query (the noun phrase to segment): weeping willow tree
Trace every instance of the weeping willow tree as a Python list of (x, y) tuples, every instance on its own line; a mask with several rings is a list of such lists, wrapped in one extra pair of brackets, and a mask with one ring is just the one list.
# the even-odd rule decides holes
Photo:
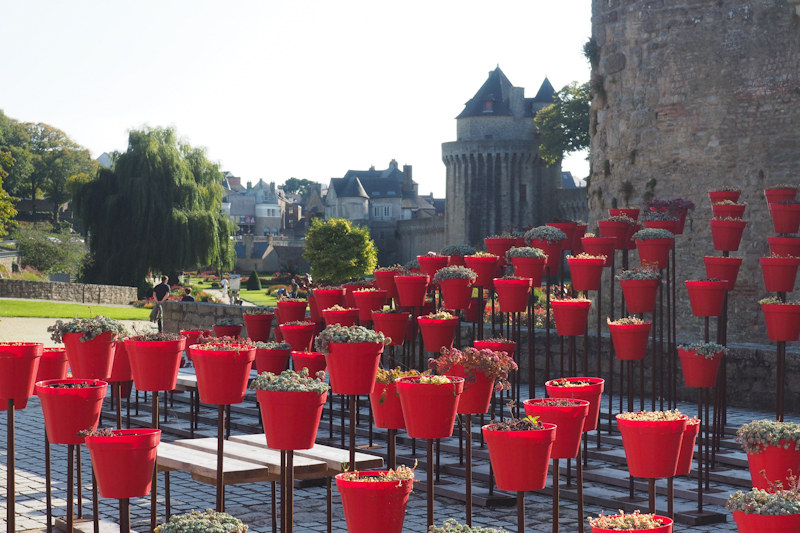
[(84, 268), (83, 279), (91, 282), (142, 287), (149, 272), (170, 274), (186, 269), (207, 266), (217, 269), (232, 269), (235, 259), (233, 243), (230, 238), (233, 232), (233, 223), (222, 211), (223, 177), (218, 164), (208, 161), (204, 148), (194, 148), (179, 139), (173, 128), (146, 128), (130, 131), (127, 152), (113, 154), (114, 163), (111, 169), (100, 169), (96, 178), (77, 187), (74, 205), (89, 237), (91, 260)]

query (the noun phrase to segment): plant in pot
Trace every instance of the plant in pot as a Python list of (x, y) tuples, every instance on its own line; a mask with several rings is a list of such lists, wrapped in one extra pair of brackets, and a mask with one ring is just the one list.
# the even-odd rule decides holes
[(713, 246), (716, 251), (738, 251), (747, 221), (730, 217), (720, 218), (715, 217), (710, 220)]
[(619, 360), (641, 360), (645, 358), (652, 324), (650, 321), (646, 321), (635, 317), (630, 316), (612, 321), (607, 318), (608, 327), (611, 334), (616, 356)]
[(445, 376), (437, 376), (421, 375), (400, 378), (395, 381), (400, 398), (407, 431), (410, 438), (429, 439), (447, 438), (452, 436), (458, 401), (464, 387), (464, 378)]
[(47, 380), (61, 379), (65, 379), (67, 375), (68, 362), (65, 348), (53, 347), (49, 348), (43, 348), (42, 354), (37, 371), (34, 383)]
[(575, 255), (568, 255), (567, 260), (571, 274), (573, 289), (579, 291), (599, 290), (600, 286), (602, 275), (606, 260), (606, 256), (603, 255), (597, 256), (585, 252)]
[(604, 387), (604, 379), (595, 377), (573, 377), (571, 378), (564, 378), (548, 381), (545, 385), (548, 396), (552, 398), (579, 399), (588, 401), (590, 404), (588, 413), (584, 423), (584, 432), (592, 431), (596, 429), (598, 424), (601, 398)]
[(634, 233), (636, 225), (635, 220), (623, 214), (623, 215), (610, 216), (597, 222), (600, 236), (604, 238), (611, 238), (615, 239), (614, 250), (622, 250), (626, 249), (629, 237)]
[(798, 267), (800, 267), (800, 258), (789, 256), (779, 256), (772, 253), (770, 257), (763, 257), (759, 259), (764, 280), (765, 288), (768, 292), (792, 292), (796, 281)]
[(527, 310), (532, 280), (528, 278), (511, 275), (506, 275), (502, 278), (495, 278), (493, 281), (499, 304), (499, 313), (521, 313)]
[(372, 318), (375, 330), (384, 334), (387, 338), (391, 339), (389, 345), (403, 345), (407, 329), (409, 325), (409, 321), (410, 313), (399, 309), (388, 309), (380, 311), (373, 311)]
[(723, 200), (718, 202), (712, 202), (712, 213), (714, 218), (725, 218), (742, 219), (745, 210), (747, 205), (746, 203), (739, 203), (729, 200)]
[(319, 374), (314, 378), (310, 377), (306, 368), (298, 372), (287, 370), (278, 375), (265, 372), (260, 374), (250, 385), (250, 390), (256, 390), (257, 398), (260, 406), (267, 445), (271, 448), (279, 450), (294, 450), (311, 449), (314, 445), (323, 407), (327, 399), (327, 391), (331, 388), (323, 381), (324, 374)]
[(230, 318), (225, 318), (217, 321), (212, 327), (215, 337), (236, 337), (240, 336), (243, 327), (241, 322), (236, 319)]
[(749, 469), (753, 487), (764, 490), (773, 490), (774, 484), (781, 483), (790, 485), (791, 477), (800, 470), (800, 425), (790, 422), (778, 422), (770, 420), (758, 420), (744, 425), (737, 431), (736, 440), (747, 454)]
[(288, 364), (292, 349), (290, 344), (283, 342), (259, 342), (254, 342), (255, 352), (255, 358), (254, 367), (259, 373), (264, 372), (270, 372), (274, 374), (279, 374), (288, 368)]
[(792, 200), (796, 198), (797, 194), (798, 186), (795, 184), (781, 183), (765, 189), (764, 192), (768, 205), (774, 203), (784, 200)]
[(313, 343), (316, 326), (314, 322), (308, 321), (291, 321), (280, 325), (280, 331), (282, 335), (282, 340), (291, 345), (293, 350), (298, 351), (303, 351), (310, 350)]
[(580, 297), (575, 298), (560, 298), (551, 300), (551, 305), (555, 319), (557, 332), (560, 336), (574, 336), (583, 335), (586, 329), (589, 311), (592, 305), (591, 300)]
[(312, 293), (314, 297), (318, 312), (319, 313), (323, 310), (337, 305), (341, 306), (345, 305), (345, 299), (346, 289), (339, 285), (325, 285), (313, 289)]
[(536, 417), (542, 422), (556, 425), (556, 435), (550, 455), (551, 459), (567, 459), (577, 457), (579, 450), (585, 421), (589, 413), (590, 404), (587, 400), (559, 398), (538, 398), (524, 401), (525, 415)]
[(347, 327), (357, 325), (360, 311), (358, 308), (345, 308), (336, 304), (335, 306), (322, 310), (322, 314), (324, 318), (326, 326), (337, 325)]
[(572, 250), (576, 232), (577, 230), (577, 222), (572, 220), (559, 218), (555, 218), (552, 222), (547, 223), (546, 226), (557, 228), (565, 233), (567, 237), (566, 241), (562, 241), (562, 250)]
[(150, 493), (157, 452), (157, 447), (160, 442), (161, 429), (141, 429), (97, 430), (80, 431), (79, 436), (85, 437), (85, 443), (90, 453), (93, 469), (96, 475), (98, 490), (102, 498), (119, 499), (142, 497)]
[(791, 476), (786, 489), (780, 482), (770, 486), (770, 490), (756, 488), (746, 493), (739, 491), (729, 496), (725, 508), (733, 513), (734, 520), (740, 533), (787, 533), (800, 531), (800, 493), (797, 476)]
[(737, 202), (741, 194), (741, 190), (739, 187), (731, 186), (723, 186), (708, 191), (708, 195), (709, 199), (712, 203), (717, 202), (721, 202), (727, 200), (733, 202)]
[(425, 299), (430, 279), (428, 275), (420, 272), (405, 271), (396, 275), (394, 279), (397, 288), (399, 305), (403, 307), (421, 307), (425, 304)]
[(325, 354), (318, 352), (307, 351), (291, 351), (292, 367), (296, 372), (306, 368), (310, 376), (318, 375), (320, 372), (327, 373), (327, 366)]
[(793, 301), (783, 301), (778, 298), (773, 296), (760, 300), (765, 319), (768, 334), (770, 341), (787, 342), (792, 342), (797, 341), (800, 336), (800, 303)]
[(695, 205), (692, 201), (681, 198), (666, 200), (654, 199), (643, 204), (652, 211), (659, 211), (671, 213), (679, 218), (679, 225), (676, 234), (683, 234), (685, 222), (688, 212), (695, 210)]
[(459, 310), (468, 308), (472, 297), (472, 286), (477, 278), (477, 274), (471, 269), (461, 266), (449, 266), (439, 269), (433, 277), (433, 282), (440, 287), (445, 306), (449, 309)]
[(513, 247), (506, 252), (506, 258), (507, 262), (513, 265), (515, 275), (531, 279), (531, 283), (532, 287), (539, 287), (542, 282), (547, 255), (540, 248), (526, 247)]
[(14, 399), (14, 410), (26, 409), (29, 397), (34, 396), (35, 386), (35, 381), (43, 351), (43, 343), (19, 342), (0, 342), (0, 410), (7, 410), (9, 401)]
[(459, 322), (459, 318), (442, 309), (437, 312), (418, 317), (417, 319), (422, 335), (425, 351), (429, 352), (438, 353), (444, 348), (452, 348)]
[(769, 207), (773, 222), (773, 226), (775, 233), (782, 234), (792, 234), (797, 233), (800, 228), (800, 201), (793, 199), (786, 199), (774, 203), (770, 203)]
[(582, 240), (585, 235), (588, 228), (588, 224), (580, 220), (576, 221), (576, 229), (573, 240), (572, 250), (574, 254), (579, 254), (585, 251), (583, 248), (583, 244)]
[(395, 383), (397, 379), (408, 377), (419, 376), (420, 372), (413, 369), (405, 370), (398, 367), (394, 369), (385, 369), (379, 368), (376, 377), (375, 387), (369, 396), (376, 427), (387, 429), (405, 429), (405, 423), (399, 396)]
[(621, 434), (630, 476), (642, 478), (663, 478), (672, 477), (676, 470), (683, 437), (689, 418), (675, 409), (674, 411), (650, 411), (621, 413), (616, 415), (617, 425)]
[(364, 279), (356, 279), (345, 282), (341, 285), (345, 288), (345, 305), (350, 308), (355, 308), (357, 307), (353, 293), (356, 291), (360, 291), (369, 288), (373, 288), (373, 283)]
[(658, 270), (648, 265), (644, 265), (633, 269), (622, 270), (616, 276), (620, 283), (625, 299), (625, 304), (629, 313), (651, 313), (654, 311), (660, 283), (660, 276)]
[(679, 218), (670, 213), (663, 211), (646, 211), (642, 218), (642, 223), (645, 228), (662, 229), (668, 231), (674, 235), (678, 230), (680, 223)]
[(717, 317), (721, 315), (725, 296), (727, 292), (727, 280), (721, 280), (714, 278), (704, 278), (706, 279), (690, 280), (684, 281), (688, 292), (693, 315), (699, 317)]
[(738, 277), (739, 269), (742, 263), (743, 259), (738, 257), (704, 256), (704, 261), (707, 277), (727, 280), (728, 283), (727, 290), (731, 291), (735, 289), (736, 281)]
[(99, 380), (83, 379), (56, 379), (36, 382), (36, 391), (41, 403), (48, 438), (51, 443), (71, 445), (82, 444), (84, 439), (78, 436), (78, 432), (89, 428), (96, 429), (98, 424), (102, 408), (102, 404), (107, 392), (107, 383)]
[(315, 345), (318, 351), (326, 355), (326, 359), (332, 391), (336, 394), (353, 395), (360, 395), (369, 394), (373, 390), (381, 355), (385, 345), (391, 342), (382, 333), (359, 326), (346, 327), (338, 325), (328, 325), (316, 338)]
[(516, 245), (517, 241), (517, 236), (511, 232), (505, 232), (503, 233), (484, 238), (484, 243), (488, 252), (499, 257), (499, 263), (502, 267), (507, 264), (505, 257), (507, 251)]
[(485, 252), (478, 252), (464, 258), (465, 266), (476, 273), (476, 279), (473, 284), (479, 287), (491, 288), (493, 279), (497, 269), (499, 257), (493, 254)]
[(186, 347), (186, 338), (178, 334), (161, 332), (130, 336), (125, 339), (125, 348), (128, 355), (133, 380), (137, 390), (146, 391), (163, 391), (172, 390), (176, 387), (178, 372), (181, 364), (183, 351)]
[(388, 291), (372, 287), (354, 291), (352, 293), (359, 311), (359, 320), (362, 325), (369, 325), (372, 321), (372, 311), (381, 311), (386, 303), (388, 296)]
[(430, 526), (427, 533), (508, 533), (503, 529), (486, 528), (479, 526), (473, 526), (463, 525), (459, 523), (454, 519), (446, 519), (443, 523), (442, 527)]
[(273, 310), (268, 307), (245, 307), (243, 311), (243, 318), (248, 338), (254, 341), (266, 342), (269, 340), (274, 314)]
[(702, 343), (683, 344), (678, 346), (678, 354), (680, 358), (685, 383), (687, 387), (694, 387), (707, 388), (715, 386), (718, 372), (722, 358), (729, 352), (728, 348), (714, 342)]
[(495, 337), (482, 340), (476, 340), (472, 343), (474, 347), (479, 350), (488, 349), (494, 351), (499, 351), (506, 352), (513, 359), (516, 346), (516, 342), (512, 340), (502, 337)]
[(304, 320), (308, 303), (306, 299), (296, 298), (281, 297), (277, 302), (277, 307), (280, 312), (278, 322), (281, 324), (287, 322), (296, 322)]
[(64, 343), (66, 349), (72, 375), (76, 378), (93, 379), (107, 379), (111, 374), (115, 348), (114, 344), (121, 330), (119, 321), (98, 315), (90, 319), (76, 318), (67, 322), (58, 319), (53, 326), (48, 327), (47, 331), (51, 333), (51, 340), (56, 343)]
[(474, 255), (477, 251), (474, 247), (464, 244), (458, 244), (456, 245), (448, 245), (440, 251), (441, 255), (450, 257), (449, 258), (448, 266), (465, 266), (464, 257)]
[(420, 270), (432, 278), (438, 270), (447, 266), (449, 262), (449, 257), (441, 255), (435, 252), (429, 252), (425, 255), (417, 256), (417, 260), (420, 265)]
[(401, 464), (396, 470), (378, 471), (346, 472), (336, 475), (336, 485), (341, 496), (348, 533), (372, 533), (377, 532), (402, 533), (408, 498), (413, 488), (414, 478), (414, 469)]
[(540, 249), (546, 255), (545, 267), (549, 269), (549, 275), (553, 276), (558, 274), (561, 262), (563, 244), (568, 238), (566, 233), (556, 227), (548, 226), (540, 226), (531, 229), (526, 232), (524, 236), (526, 241), (529, 242), (531, 247)]
[(695, 450), (696, 439), (700, 428), (700, 420), (697, 418), (690, 418), (687, 423), (682, 439), (678, 461), (676, 469), (675, 476), (688, 475), (691, 471), (692, 463)]
[(589, 517), (588, 519), (592, 533), (605, 533), (611, 531), (649, 531), (655, 533), (672, 533), (673, 529), (673, 520), (667, 517), (653, 514), (641, 514), (639, 510), (635, 510), (633, 514), (626, 514), (621, 510), (618, 515), (612, 515), (606, 516), (602, 513), (596, 518)]
[(615, 246), (616, 242), (615, 238), (599, 237), (595, 234), (590, 232), (589, 233), (585, 233), (581, 241), (583, 251), (591, 255), (598, 256), (606, 256), (604, 267), (610, 267), (615, 251)]
[(387, 298), (397, 298), (398, 296), (396, 285), (394, 280), (395, 276), (404, 271), (403, 266), (397, 264), (387, 267), (380, 267), (375, 269), (373, 273), (377, 286), (382, 290), (387, 290)]
[(638, 231), (632, 235), (635, 240), (641, 263), (653, 265), (656, 269), (663, 269), (667, 267), (669, 263), (669, 256), (674, 244), (674, 234), (664, 229), (652, 228), (647, 228)]
[(247, 388), (251, 367), (255, 357), (256, 349), (254, 345), (238, 344), (212, 344), (195, 345), (191, 348), (197, 379), (199, 396), (202, 403), (218, 405), (228, 405), (241, 403), (244, 399)]
[(204, 512), (194, 510), (188, 513), (177, 515), (172, 515), (168, 521), (156, 527), (154, 533), (245, 533), (249, 527), (240, 520), (226, 513), (219, 512), (209, 509)]

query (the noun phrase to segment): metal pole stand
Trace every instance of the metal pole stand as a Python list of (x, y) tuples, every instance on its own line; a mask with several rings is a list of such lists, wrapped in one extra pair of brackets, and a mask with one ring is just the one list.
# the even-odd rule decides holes
[(465, 414), (466, 434), (466, 488), (465, 492), (466, 500), (466, 517), (467, 525), (471, 527), (472, 525), (472, 433), (471, 414)]
[(225, 422), (226, 405), (218, 405), (218, 419), (217, 452), (216, 490), (216, 512), (224, 512), (225, 506), (223, 458)]
[(12, 398), (7, 400), (7, 523), (8, 531), (13, 533), (15, 530), (15, 429), (14, 406), (14, 399)]
[(560, 490), (559, 485), (560, 480), (559, 471), (559, 459), (552, 459), (552, 478), (553, 482), (552, 495), (552, 533), (558, 533), (559, 529), (559, 500), (560, 496), (559, 491)]
[(349, 438), (349, 458), (350, 468), (354, 470), (356, 462), (355, 460), (356, 446), (356, 426), (357, 410), (356, 395), (350, 395), (349, 398), (350, 407)]
[(433, 445), (433, 439), (427, 439), (427, 464), (426, 462), (427, 472), (426, 480), (427, 488), (427, 524), (428, 528), (434, 525), (434, 480)]
[[(150, 529), (153, 533), (157, 524), (157, 479), (158, 469), (154, 468), (152, 479), (151, 502), (151, 510)], [(159, 429), (159, 404), (158, 391), (152, 391), (152, 423), (151, 425), (153, 429)]]

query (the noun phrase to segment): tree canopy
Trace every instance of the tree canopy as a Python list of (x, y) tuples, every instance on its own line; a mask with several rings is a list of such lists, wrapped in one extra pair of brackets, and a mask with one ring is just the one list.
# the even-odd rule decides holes
[(541, 135), (540, 144), (540, 155), (547, 164), (556, 164), (564, 155), (588, 148), (590, 140), (590, 107), (591, 103), (589, 83), (580, 85), (575, 81), (558, 91), (555, 103), (539, 111), (535, 117), (535, 123)]
[(85, 268), (83, 277), (86, 281), (131, 286), (141, 286), (149, 272), (171, 274), (187, 269), (205, 265), (217, 269), (232, 269), (235, 259), (233, 240), (233, 222), (222, 212), (223, 176), (217, 163), (209, 161), (204, 148), (195, 148), (179, 139), (174, 128), (145, 128), (130, 131), (127, 152), (112, 154), (113, 164), (111, 169), (101, 168), (95, 179), (83, 184), (77, 178), (70, 183), (76, 189), (75, 208), (89, 236), (89, 244), (92, 260)]
[(313, 277), (335, 282), (339, 282), (354, 278), (360, 278), (372, 273), (377, 264), (377, 250), (370, 236), (368, 228), (354, 225), (347, 219), (330, 219), (326, 221), (320, 218), (314, 218), (306, 236), (306, 248), (303, 256), (311, 263), (311, 273)]
[(305, 179), (300, 179), (292, 177), (287, 179), (283, 186), (283, 190), (287, 193), (294, 193), (298, 194), (302, 196), (309, 192), (309, 187), (315, 184), (313, 181)]
[(13, 197), (3, 189), (3, 179), (9, 175), (5, 168), (13, 167), (14, 160), (9, 152), (4, 152), (0, 151), (0, 237), (8, 235), (8, 228), (14, 224), (13, 220), (17, 213), (14, 207), (14, 203), (17, 199)]

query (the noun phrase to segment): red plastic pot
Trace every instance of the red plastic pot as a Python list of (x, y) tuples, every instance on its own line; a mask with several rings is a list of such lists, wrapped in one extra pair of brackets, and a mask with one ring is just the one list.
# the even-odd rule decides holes
[(530, 278), (516, 279), (509, 279), (495, 278), (493, 281), (497, 294), (499, 305), (499, 311), (502, 313), (513, 313), (526, 312), (528, 304), (532, 281)]
[(564, 459), (577, 457), (579, 451), (585, 420), (589, 412), (590, 403), (585, 400), (574, 400), (579, 405), (571, 406), (559, 406), (547, 405), (548, 399), (529, 399), (524, 402), (525, 415), (539, 417), (541, 422), (556, 425), (556, 436), (551, 451), (551, 459)]
[[(68, 368), (68, 362), (65, 348), (43, 348), (42, 356), (39, 360), (39, 364), (34, 383), (49, 380), (66, 379)], [(34, 396), (36, 393), (34, 386)], [(117, 358), (115, 354), (115, 363)]]
[(605, 265), (605, 258), (568, 258), (567, 260), (571, 274), (573, 289), (579, 291), (599, 290), (603, 271)]
[(387, 299), (388, 291), (382, 290), (374, 291), (354, 291), (353, 294), (359, 313), (359, 320), (362, 326), (372, 323), (372, 315), (373, 311), (379, 311), (383, 309)]
[(430, 256), (426, 255), (424, 256), (417, 256), (417, 260), (420, 266), (421, 272), (428, 275), (431, 280), (438, 270), (449, 265), (449, 256)]
[(132, 376), (136, 389), (142, 391), (165, 391), (175, 389), (183, 351), (186, 346), (186, 338), (173, 341), (139, 341), (128, 339), (124, 340), (130, 363)]
[(243, 325), (232, 325), (228, 326), (214, 325), (212, 326), (213, 332), (215, 337), (219, 338), (224, 337), (240, 337), (242, 330)]
[(642, 224), (634, 224), (631, 228), (628, 234), (628, 237), (625, 244), (625, 250), (631, 250), (636, 249), (636, 242), (633, 238), (634, 234), (643, 228)]
[(488, 301), (485, 297), (482, 302), (482, 307), (483, 308), (479, 309), (479, 298), (472, 298), (469, 307), (465, 310), (464, 315), (464, 322), (470, 322), (475, 323), (480, 321), (485, 314)]
[(686, 281), (685, 284), (688, 292), (693, 315), (699, 317), (719, 317), (722, 313), (722, 309), (728, 284), (726, 280), (720, 281)]
[(320, 352), (300, 351), (292, 351), (291, 354), (293, 369), (297, 372), (301, 371), (304, 368), (308, 368), (309, 376), (314, 377), (320, 371), (327, 372), (327, 363), (325, 357), (325, 355)]
[(800, 204), (788, 204), (770, 203), (769, 208), (772, 216), (774, 231), (780, 234), (792, 234), (797, 233), (800, 228)]
[(720, 365), (723, 356), (723, 352), (719, 352), (711, 359), (707, 359), (701, 355), (697, 355), (695, 350), (689, 351), (678, 348), (678, 354), (680, 358), (685, 384), (687, 387), (708, 388), (715, 386)]
[(733, 511), (733, 517), (739, 533), (795, 533), (800, 531), (800, 514), (782, 515), (770, 515), (750, 514), (739, 511)]
[(312, 293), (307, 296), (310, 318), (310, 320), (315, 323), (324, 322), (323, 318), (321, 316), (320, 311), (317, 304), (316, 299)]
[(558, 380), (552, 380), (545, 383), (548, 396), (552, 398), (579, 399), (588, 401), (590, 405), (588, 414), (584, 423), (584, 432), (592, 431), (597, 429), (599, 417), (600, 404), (604, 387), (604, 380), (596, 377), (575, 377), (571, 378), (563, 378), (569, 382), (588, 382), (588, 385), (574, 386), (567, 387), (554, 385)]
[(768, 237), (768, 241), (770, 252), (770, 254), (785, 256), (800, 257), (800, 238), (796, 237)]
[(748, 222), (741, 220), (712, 220), (710, 222), (714, 249), (718, 251), (738, 251), (745, 226)]
[(677, 214), (679, 221), (679, 226), (676, 235), (683, 235), (685, 227), (685, 222), (688, 214), (688, 210), (684, 209), (680, 209)]
[(588, 226), (584, 224), (578, 224), (573, 238), (572, 250), (575, 255), (579, 254), (584, 251), (583, 247), (582, 240), (588, 228)]
[(551, 243), (545, 240), (537, 239), (532, 239), (530, 245), (532, 247), (542, 250), (547, 257), (544, 267), (549, 268), (549, 275), (554, 276), (558, 274), (560, 268), (562, 255), (562, 247), (565, 240), (558, 241)]
[(759, 261), (762, 268), (762, 273), (764, 278), (765, 288), (768, 292), (792, 292), (794, 288), (797, 275), (798, 267), (800, 267), (800, 258), (790, 257), (762, 257)]
[(543, 278), (546, 261), (546, 258), (522, 257), (512, 257), (511, 260), (514, 270), (514, 274), (517, 276), (531, 279), (531, 286), (535, 288), (541, 286)]
[[(760, 453), (747, 453), (748, 465), (753, 487), (773, 492), (774, 490), (770, 483), (782, 482), (784, 488), (790, 488), (789, 476), (800, 471), (800, 450), (795, 449), (797, 443), (781, 440), (778, 446), (763, 446)], [(760, 474), (763, 469), (764, 475)]]
[(345, 327), (357, 325), (360, 311), (357, 307), (352, 309), (338, 310), (330, 310), (326, 309), (321, 311), (324, 318), (326, 325), (338, 324)]
[(675, 473), (683, 435), (689, 418), (684, 415), (678, 420), (660, 421), (645, 421), (623, 420), (617, 414), (617, 424), (621, 434), (630, 476), (641, 478), (661, 478), (672, 477)]
[(378, 427), (386, 429), (405, 429), (405, 422), (399, 396), (396, 389), (395, 383), (376, 383), (374, 389), (369, 395), (375, 424)]
[(401, 276), (397, 275), (394, 279), (397, 289), (399, 302), (402, 307), (420, 307), (424, 305), (429, 281), (429, 276)]
[(255, 351), (255, 361), (254, 365), (259, 373), (268, 372), (278, 375), (288, 368), (288, 364), (291, 353), (291, 349), (269, 349), (257, 348)]
[(659, 269), (663, 269), (668, 266), (670, 253), (673, 247), (674, 242), (674, 238), (659, 238), (661, 239), (636, 240), (636, 244), (640, 259), (641, 264), (651, 264)]
[(246, 329), (247, 337), (256, 342), (267, 342), (269, 339), (274, 316), (273, 312), (268, 314), (243, 314), (244, 324)]
[(747, 205), (712, 204), (712, 215), (716, 218), (727, 218), (742, 219), (742, 218)]
[(400, 313), (383, 313), (373, 312), (372, 317), (375, 331), (380, 332), (391, 339), (390, 345), (403, 345), (406, 330), (409, 324), (410, 313), (406, 312)]
[(408, 435), (412, 438), (429, 439), (447, 438), (452, 436), (459, 397), (464, 389), (464, 379), (453, 376), (450, 383), (437, 385), (419, 383), (419, 377), (408, 377), (400, 378), (395, 382), (400, 398)]
[(696, 418), (688, 420), (682, 438), (681, 445), (675, 476), (683, 475), (687, 475), (691, 472), (692, 461), (695, 449), (696, 438), (699, 431), (700, 423)]
[[(277, 308), (280, 312), (278, 321), (279, 325), (287, 322), (304, 321), (307, 305), (307, 301), (296, 302), (288, 301), (279, 301), (277, 304)], [(320, 307), (318, 302), (317, 306)]]
[[(207, 330), (180, 330), (180, 335), (181, 335), (187, 338), (186, 345), (187, 347), (198, 343), (199, 336), (211, 337), (213, 335), (213, 331)], [(191, 357), (187, 350), (187, 357), (191, 362)], [(120, 344), (123, 345), (124, 350), (124, 342), (122, 343), (118, 343), (118, 348)], [(127, 358), (127, 351), (126, 356)]]
[(621, 325), (609, 324), (608, 327), (611, 334), (616, 356), (620, 360), (643, 360), (646, 356), (649, 337), (652, 325), (648, 320), (645, 324), (637, 324)]
[(450, 319), (441, 320), (418, 317), (417, 319), (422, 335), (426, 352), (439, 353), (444, 348), (452, 348), (458, 326), (459, 320), (457, 317)]
[(283, 336), (281, 331), (280, 326), (277, 326), (273, 328), (273, 332), (275, 339), (276, 342), (283, 342)]
[(558, 223), (552, 222), (546, 224), (547, 226), (554, 227), (559, 229), (566, 234), (567, 237), (566, 240), (562, 241), (562, 250), (572, 250), (574, 240), (577, 227), (577, 223), (573, 222), (566, 222)]
[(486, 414), (489, 408), (494, 388), (494, 381), (489, 379), (483, 371), (479, 371), (471, 370), (468, 374), (463, 365), (454, 365), (448, 372), (449, 375), (465, 378), (464, 389), (459, 399), (457, 410), (457, 414)]
[(345, 303), (344, 307), (351, 308), (355, 308), (357, 307), (354, 296), (354, 291), (361, 291), (368, 288), (372, 288), (372, 283), (366, 282), (360, 284), (352, 285), (345, 285)]
[(397, 298), (398, 296), (396, 285), (394, 280), (395, 276), (398, 272), (396, 271), (376, 271), (372, 274), (375, 278), (377, 286), (382, 290), (387, 290), (387, 298)]
[(196, 371), (199, 395), (201, 403), (217, 405), (228, 405), (241, 403), (244, 399), (247, 388), (251, 367), (254, 360), (256, 351), (255, 347), (243, 345), (231, 345), (225, 350), (211, 350), (192, 348), (194, 365)]
[(439, 284), (444, 302), (444, 306), (448, 309), (458, 310), (468, 308), (472, 297), (472, 281), (469, 279), (443, 279)]
[[(404, 521), (409, 495), (413, 488), (413, 479), (398, 481), (349, 481), (342, 478), (347, 474), (337, 474), (336, 479), (336, 486), (341, 496), (348, 533), (374, 533), (379, 531), (383, 533), (402, 533)], [(361, 471), (356, 474), (360, 477), (379, 477), (387, 471)]]
[(157, 447), (160, 442), (161, 430), (155, 429), (121, 429), (114, 431), (115, 437), (86, 437), (85, 442), (90, 454), (100, 496), (104, 498), (119, 499), (142, 497), (149, 494), (157, 455)]
[(465, 266), (464, 257), (462, 256), (456, 255), (447, 256), (449, 257), (448, 264), (448, 266)]
[(770, 341), (794, 342), (800, 339), (800, 304), (762, 304), (762, 310), (764, 313), (767, 330)]
[(722, 202), (728, 200), (734, 202), (738, 202), (741, 192), (739, 191), (708, 191), (708, 196), (711, 203)]
[(620, 283), (622, 289), (626, 307), (629, 313), (651, 313), (654, 311), (660, 283), (658, 279), (646, 280), (621, 280)]
[(103, 332), (92, 340), (81, 342), (82, 333), (65, 333), (62, 338), (66, 349), (71, 373), (74, 378), (89, 379), (97, 379), (106, 380), (111, 374), (115, 348), (112, 332)]
[(635, 221), (637, 221), (640, 214), (640, 209), (636, 208), (620, 208), (618, 209), (608, 209), (609, 216), (620, 216), (624, 215), (630, 218)]
[(569, 300), (551, 300), (551, 307), (553, 310), (558, 335), (565, 336), (575, 336), (582, 335), (586, 331), (588, 315), (591, 308), (591, 301)]
[(551, 424), (544, 424), (545, 429), (525, 431), (498, 431), (493, 429), (494, 424), (482, 426), (482, 433), (489, 449), (490, 459), (498, 489), (511, 492), (540, 490), (545, 488), (551, 451), (556, 435), (556, 427)]
[[(655, 528), (645, 530), (649, 533), (673, 533), (673, 520), (665, 516), (655, 515), (655, 518), (663, 521), (663, 525)], [(590, 521), (590, 527), (592, 533), (613, 533), (618, 530), (614, 530), (593, 526)], [(612, 516), (619, 516), (617, 515), (609, 515)]]
[(345, 288), (340, 288), (336, 289), (314, 289), (313, 294), (317, 307), (318, 312), (320, 313), (326, 309), (333, 307), (337, 305), (344, 307), (346, 290)]
[(380, 360), (385, 345), (378, 343), (329, 343), (329, 352), (326, 356), (326, 361), (330, 378), (332, 393), (346, 395), (367, 395), (373, 390)]
[(588, 254), (596, 256), (602, 255), (606, 257), (604, 264), (604, 267), (610, 267), (615, 251), (616, 239), (607, 237), (583, 237), (581, 240), (584, 251)]
[(291, 345), (293, 351), (306, 351), (311, 350), (313, 342), (316, 327), (314, 323), (310, 322), (304, 325), (294, 325), (288, 326), (284, 324), (280, 326), (280, 330), (285, 342)]
[(622, 250), (626, 249), (627, 240), (632, 231), (634, 226), (625, 222), (607, 221), (598, 221), (598, 227), (600, 236), (604, 238), (611, 238), (615, 239), (614, 250)]
[[(84, 438), (77, 436), (77, 432), (88, 429), (96, 429), (98, 424), (103, 402), (107, 391), (107, 383), (99, 380), (75, 379), (56, 379), (36, 382), (36, 390), (41, 402), (47, 435), (50, 442), (54, 444), (80, 444), (84, 443)], [(86, 388), (51, 388), (50, 385), (88, 383), (93, 386)]]
[(317, 432), (323, 409), (328, 393), (278, 391), (257, 390), (257, 399), (260, 406), (266, 440), (268, 447), (277, 450), (299, 450), (310, 449), (314, 446)]
[(498, 256), (488, 257), (467, 256), (464, 259), (466, 267), (472, 270), (476, 273), (477, 277), (473, 284), (478, 287), (492, 288), (492, 280), (494, 277), (499, 260)]
[(106, 381), (113, 382), (125, 382), (132, 381), (132, 373), (128, 353), (124, 341), (117, 341), (115, 344), (115, 352), (111, 375), (109, 377)]
[(730, 257), (704, 256), (704, 262), (706, 269), (706, 276), (710, 279), (720, 279), (728, 281), (727, 291), (731, 291), (735, 289), (736, 282), (738, 277), (739, 269), (742, 263), (742, 258)]
[(764, 193), (768, 204), (772, 204), (780, 201), (787, 200), (792, 200), (796, 199), (797, 193), (798, 188), (773, 188), (771, 189), (765, 189)]
[(505, 258), (507, 251), (516, 246), (517, 242), (517, 238), (487, 238), (484, 239), (487, 252), (496, 255), (499, 259), (498, 264), (502, 266), (508, 264)]
[(643, 224), (645, 228), (662, 229), (669, 231), (675, 235), (678, 231), (680, 227), (680, 220), (644, 220)]
[(475, 340), (473, 344), (474, 348), (480, 350), (485, 349), (489, 349), (493, 351), (501, 351), (506, 352), (508, 356), (513, 358), (516, 346), (516, 342), (492, 342)]

